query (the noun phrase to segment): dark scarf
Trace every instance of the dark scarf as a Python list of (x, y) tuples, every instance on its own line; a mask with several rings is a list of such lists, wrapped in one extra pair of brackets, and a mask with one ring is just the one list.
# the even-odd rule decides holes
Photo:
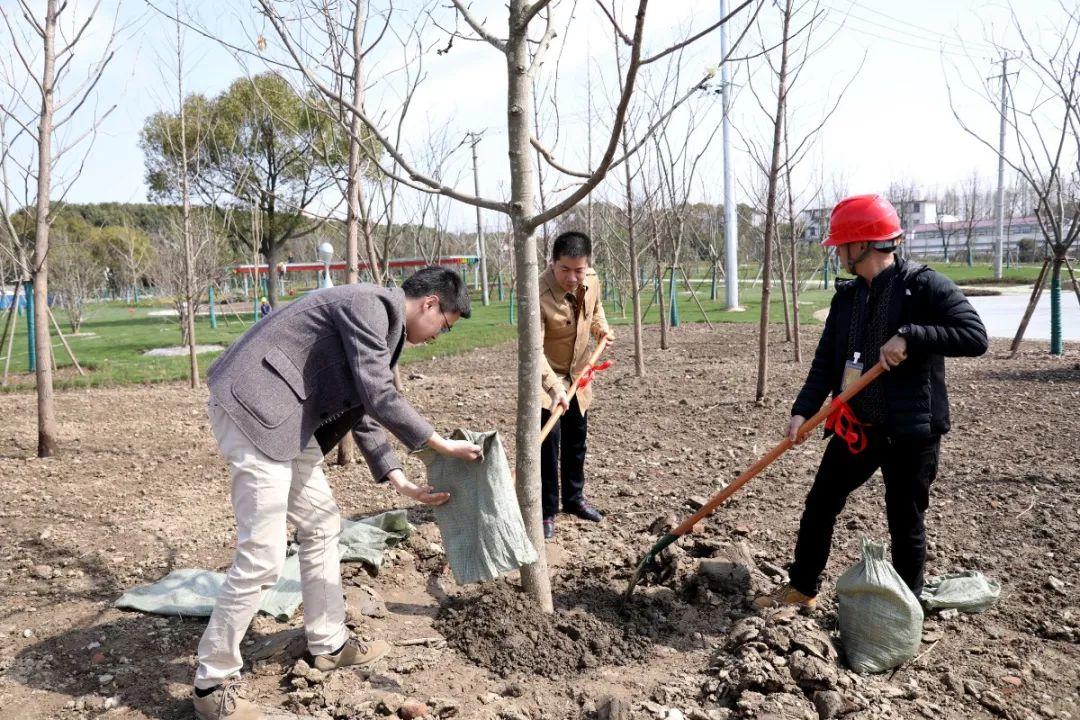
[[(868, 288), (864, 280), (858, 284), (848, 337), (848, 360), (857, 351), (861, 352), (860, 361), (863, 365), (864, 371), (880, 360), (881, 347), (888, 340), (886, 336), (890, 301), (894, 293), (894, 285), (899, 276), (897, 263), (894, 263), (874, 277)], [(858, 418), (866, 424), (876, 425), (886, 422), (886, 409), (882, 381), (872, 383), (850, 402)]]

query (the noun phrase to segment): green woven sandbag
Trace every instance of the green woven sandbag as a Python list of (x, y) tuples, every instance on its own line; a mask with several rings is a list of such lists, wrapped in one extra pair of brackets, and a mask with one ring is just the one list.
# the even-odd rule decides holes
[(981, 612), (996, 604), (1000, 596), (1001, 590), (1000, 584), (987, 578), (979, 571), (967, 571), (928, 579), (920, 596), (923, 605), (928, 609), (945, 609), (954, 608), (962, 612), (971, 613)]
[(481, 446), (483, 453), (482, 461), (472, 462), (438, 455), (426, 449), (417, 453), (427, 467), (429, 485), (439, 491), (450, 492), (451, 500), (434, 508), (434, 515), (442, 535), (449, 564), (457, 583), (464, 584), (487, 581), (536, 561), (538, 556), (526, 533), (520, 510), (508, 461), (498, 432), (480, 432), (458, 429), (453, 434), (453, 439), (464, 439)]
[(887, 559), (884, 546), (862, 539), (863, 559), (848, 569), (836, 583), (838, 602), (838, 621), (842, 643), (850, 666), (858, 672), (876, 673), (892, 669), (915, 656), (921, 642), (923, 611), (917, 599)]

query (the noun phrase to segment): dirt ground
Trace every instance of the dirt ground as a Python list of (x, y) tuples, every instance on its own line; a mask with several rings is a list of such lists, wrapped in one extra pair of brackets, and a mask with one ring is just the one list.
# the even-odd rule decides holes
[[(664, 516), (689, 514), (691, 497), (706, 497), (775, 443), (805, 372), (781, 341), (773, 344), (769, 400), (753, 404), (755, 336), (750, 326), (679, 327), (669, 350), (661, 352), (655, 330), (646, 331), (650, 375), (636, 380), (628, 336), (614, 350), (616, 366), (597, 379), (597, 403), (590, 413), (589, 498), (609, 515), (600, 525), (560, 516), (557, 539), (548, 544), (558, 613), (541, 618), (516, 591), (514, 576), (480, 588), (456, 588), (444, 563), (437, 528), (425, 509), (409, 510), (418, 533), (390, 553), (377, 578), (347, 565), (346, 586), (352, 620), (360, 633), (392, 640), (395, 648), (368, 677), (349, 672), (323, 677), (295, 660), (300, 614), (287, 624), (259, 616), (247, 640), (249, 697), (283, 717), (364, 718), (425, 712), (464, 718), (686, 718), (789, 717), (932, 718), (1080, 718), (1080, 613), (1073, 604), (1080, 575), (1080, 347), (1055, 360), (1036, 342), (1010, 360), (998, 343), (985, 358), (948, 362), (954, 429), (946, 438), (928, 517), (931, 574), (976, 569), (1003, 584), (1001, 603), (979, 615), (927, 614), (919, 657), (889, 675), (855, 675), (837, 658), (836, 605), (828, 588), (814, 613), (755, 617), (747, 600), (778, 581), (790, 556), (801, 505), (823, 447), (819, 436), (788, 454), (681, 543), (680, 570), (668, 585), (641, 588), (634, 604), (623, 610), (618, 597), (637, 558), (649, 547)], [(4, 394), (0, 443), (0, 560), (0, 718), (186, 718), (201, 620), (157, 617), (111, 608), (121, 591), (181, 567), (227, 568), (234, 539), (226, 471), (214, 447), (205, 413), (205, 392), (171, 385), (58, 393), (62, 456), (45, 461), (34, 458), (34, 397)], [(499, 429), (513, 452), (513, 347), (509, 345), (407, 367), (409, 397), (441, 428)], [(825, 588), (856, 560), (860, 537), (887, 539), (880, 477), (853, 496), (838, 524)], [(407, 504), (357, 466), (329, 470), (339, 503), (347, 516), (367, 515)], [(744, 585), (716, 587), (694, 572), (700, 559), (735, 553), (753, 567)], [(804, 354), (812, 351), (816, 330), (804, 335)], [(418, 477), (422, 466), (410, 459), (408, 473)]]

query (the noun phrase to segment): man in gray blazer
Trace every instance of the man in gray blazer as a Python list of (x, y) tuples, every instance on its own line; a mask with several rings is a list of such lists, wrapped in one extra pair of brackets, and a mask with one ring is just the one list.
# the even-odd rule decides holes
[(297, 527), (306, 638), (313, 666), (325, 672), (350, 665), (369, 666), (390, 649), (384, 640), (366, 644), (351, 636), (345, 624), (346, 613), (339, 567), (340, 512), (321, 467), (323, 455), (351, 430), (375, 480), (389, 482), (396, 491), (419, 502), (435, 505), (448, 501), (449, 495), (409, 482), (382, 428), (387, 429), (411, 451), (426, 446), (443, 455), (470, 460), (480, 459), (480, 448), (468, 442), (442, 438), (395, 388), (393, 371), (405, 343), (418, 344), (432, 341), (470, 313), (470, 301), (463, 279), (448, 269), (427, 266), (405, 281), (400, 289), (357, 284), (315, 291), (263, 318), (222, 354), (208, 371), (210, 421), (218, 445), (229, 466), (238, 538), (235, 556), (198, 649), (194, 702), (199, 720), (258, 720), (264, 716), (239, 693), (240, 643), (258, 607), (263, 591), (276, 583), (285, 560), (287, 520)]

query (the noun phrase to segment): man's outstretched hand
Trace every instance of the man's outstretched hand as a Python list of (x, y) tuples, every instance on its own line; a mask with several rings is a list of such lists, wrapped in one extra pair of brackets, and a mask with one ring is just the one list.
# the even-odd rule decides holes
[(435, 506), (443, 504), (450, 499), (450, 494), (446, 492), (439, 492), (430, 486), (420, 486), (408, 480), (400, 469), (395, 469), (390, 472), (387, 479), (397, 492), (403, 495), (423, 504)]
[(468, 461), (479, 461), (482, 457), (482, 447), (466, 440), (456, 440), (444, 438), (436, 432), (427, 440), (427, 446), (441, 455)]

